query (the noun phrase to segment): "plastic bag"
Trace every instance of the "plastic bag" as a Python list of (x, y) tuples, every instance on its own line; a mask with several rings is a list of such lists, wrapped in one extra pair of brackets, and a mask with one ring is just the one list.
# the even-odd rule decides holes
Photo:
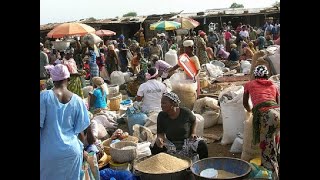
[(80, 175), (80, 179), (83, 180), (100, 180), (99, 171), (99, 169), (96, 154), (94, 152), (90, 152), (89, 154), (88, 152), (88, 157), (87, 161), (84, 161), (82, 165), (82, 169)]
[(115, 170), (107, 168), (100, 171), (100, 176), (101, 180), (109, 180), (113, 178), (117, 180), (137, 180), (137, 179), (130, 171), (124, 170)]
[(265, 179), (272, 179), (272, 171), (268, 170), (261, 166), (259, 166), (253, 163), (250, 163), (250, 167), (251, 165), (252, 170), (249, 175), (249, 178), (262, 179), (262, 178)]
[(142, 158), (148, 156), (150, 156), (152, 154), (151, 151), (150, 147), (151, 143), (149, 142), (141, 142), (143, 143), (139, 143), (138, 142), (136, 151), (137, 153), (137, 158)]

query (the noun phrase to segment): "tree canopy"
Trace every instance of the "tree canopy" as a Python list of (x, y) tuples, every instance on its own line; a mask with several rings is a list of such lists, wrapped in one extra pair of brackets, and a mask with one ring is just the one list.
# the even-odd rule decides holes
[(123, 17), (136, 16), (137, 16), (137, 13), (135, 12), (129, 12), (125, 14), (124, 13)]
[(242, 4), (232, 3), (230, 7), (231, 8), (244, 8), (244, 6)]

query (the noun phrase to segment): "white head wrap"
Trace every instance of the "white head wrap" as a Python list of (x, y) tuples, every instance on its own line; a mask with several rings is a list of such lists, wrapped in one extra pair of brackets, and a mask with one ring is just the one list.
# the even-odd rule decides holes
[(186, 47), (192, 47), (194, 44), (193, 40), (186, 40), (183, 42), (183, 46)]

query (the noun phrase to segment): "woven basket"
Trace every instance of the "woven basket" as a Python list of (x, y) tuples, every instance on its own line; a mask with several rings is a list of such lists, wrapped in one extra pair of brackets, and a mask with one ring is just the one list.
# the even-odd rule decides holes
[(110, 111), (118, 111), (120, 108), (120, 104), (122, 100), (122, 95), (120, 92), (118, 95), (113, 97), (109, 99), (110, 103), (109, 101), (109, 107)]
[[(104, 152), (109, 155), (110, 155), (110, 150), (109, 152), (110, 148), (110, 145), (112, 141), (112, 140), (113, 139), (110, 138), (106, 139), (106, 140), (102, 142), (102, 144), (104, 147)], [(121, 140), (121, 141), (125, 142), (129, 142), (138, 143), (139, 139), (137, 137), (131, 136), (129, 135), (128, 137)]]
[(114, 143), (110, 145), (110, 154), (112, 158), (113, 161), (117, 163), (122, 163), (129, 162), (135, 159), (137, 155), (136, 150), (136, 148), (132, 149), (125, 150), (121, 150), (121, 148), (129, 146), (133, 146), (137, 147), (137, 144), (133, 142), (129, 142), (123, 141), (125, 142), (119, 141), (121, 142)]

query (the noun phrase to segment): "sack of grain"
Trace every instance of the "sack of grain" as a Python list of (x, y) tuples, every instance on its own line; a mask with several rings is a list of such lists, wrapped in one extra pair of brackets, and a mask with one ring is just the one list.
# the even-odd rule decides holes
[(237, 136), (233, 143), (230, 149), (230, 152), (233, 153), (241, 153), (242, 151), (243, 143), (243, 139), (242, 139), (238, 137)]
[(172, 92), (176, 93), (178, 96), (181, 102), (180, 105), (182, 107), (186, 107), (190, 109), (190, 110), (193, 109), (194, 104), (197, 98), (197, 94), (196, 91), (192, 92), (190, 92), (190, 89), (186, 89), (186, 90), (185, 92), (183, 87), (182, 86), (180, 90), (173, 90)]
[(143, 142), (147, 141), (148, 142), (153, 143), (154, 139), (155, 141), (156, 135), (153, 134), (150, 129), (141, 125), (137, 124), (136, 124), (132, 126), (133, 130), (133, 136), (138, 138), (139, 140), (139, 142)]
[(125, 81), (123, 73), (120, 71), (113, 71), (110, 76), (111, 80), (111, 84), (115, 84), (114, 85), (116, 84), (120, 86), (121, 85), (125, 83)]
[(203, 116), (204, 120), (204, 128), (208, 128), (213, 126), (217, 124), (219, 119), (220, 113), (220, 109), (216, 109), (218, 110), (208, 111), (206, 111), (202, 114), (201, 115)]
[(174, 73), (170, 78), (171, 85), (172, 87), (172, 91), (178, 91), (183, 90), (187, 92), (192, 92), (197, 90), (197, 83), (195, 82), (191, 79), (187, 79), (187, 75), (183, 72), (179, 72), (181, 73)]
[(194, 114), (196, 117), (197, 126), (196, 129), (196, 135), (201, 137), (202, 135), (203, 137), (204, 131), (203, 133), (204, 129), (204, 121), (205, 123), (204, 117), (199, 114)]
[(193, 109), (193, 112), (198, 113), (202, 115), (204, 119), (204, 128), (208, 128), (213, 126), (213, 125), (217, 124), (220, 116), (220, 107), (218, 106), (218, 102), (216, 99), (208, 97), (204, 97), (195, 101)]
[(82, 39), (83, 42), (87, 42), (91, 45), (92, 45), (102, 42), (102, 39), (98, 36), (97, 35), (92, 33), (87, 33), (89, 34), (84, 35)]
[(157, 119), (159, 112), (152, 112), (148, 114), (147, 120), (144, 126), (151, 130), (151, 131), (153, 134), (157, 134)]
[(87, 86), (83, 88), (82, 89), (84, 97), (85, 98), (87, 98), (89, 94), (89, 92), (93, 91), (93, 86)]
[(253, 145), (252, 142), (253, 135), (252, 130), (252, 119), (253, 117), (251, 113), (248, 116), (247, 114), (248, 119), (244, 122), (243, 143), (243, 147), (241, 157), (242, 160), (249, 161), (252, 159), (257, 158), (261, 156), (261, 151), (259, 145), (260, 144)]
[(131, 81), (134, 79), (129, 78), (133, 75), (132, 74), (131, 72), (125, 72), (123, 73), (124, 77), (126, 83)]
[(245, 121), (246, 117), (246, 112), (243, 106), (243, 94), (244, 90), (243, 86), (232, 86), (225, 89), (219, 94), (219, 98), (222, 116), (223, 122), (223, 137), (221, 141), (221, 144), (225, 145), (227, 144), (231, 144), (235, 139), (237, 135), (238, 132), (243, 133), (244, 126), (243, 123)]

